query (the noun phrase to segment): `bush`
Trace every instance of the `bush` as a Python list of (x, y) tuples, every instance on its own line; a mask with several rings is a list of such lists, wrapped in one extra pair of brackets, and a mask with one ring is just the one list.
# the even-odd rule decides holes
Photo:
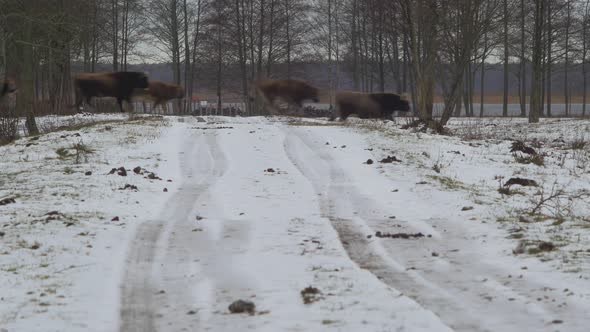
[(19, 122), (19, 117), (17, 116), (15, 107), (11, 107), (8, 103), (3, 103), (0, 107), (0, 145), (7, 144), (19, 138), (19, 134), (18, 130)]

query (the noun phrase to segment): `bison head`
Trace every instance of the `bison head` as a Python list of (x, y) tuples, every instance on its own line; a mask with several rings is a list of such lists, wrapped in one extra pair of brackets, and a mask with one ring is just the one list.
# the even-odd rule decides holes
[(12, 79), (5, 79), (2, 83), (1, 87), (0, 88), (0, 95), (3, 96), (7, 94), (13, 93), (17, 91), (17, 87), (15, 83)]
[(400, 111), (409, 111), (410, 109), (409, 102), (407, 100), (401, 99), (399, 105), (399, 109), (396, 110)]
[(147, 75), (144, 73), (138, 73), (137, 79), (136, 82), (136, 87), (138, 88), (147, 89), (149, 86), (149, 81)]
[(180, 99), (184, 98), (185, 96), (185, 91), (182, 87), (178, 87), (177, 91), (177, 95), (176, 97)]
[(320, 103), (319, 94), (318, 90), (314, 88), (312, 91), (310, 100), (311, 99), (314, 103)]

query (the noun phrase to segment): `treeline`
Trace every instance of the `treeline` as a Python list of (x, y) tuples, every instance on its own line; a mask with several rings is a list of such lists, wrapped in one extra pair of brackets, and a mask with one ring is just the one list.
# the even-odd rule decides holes
[[(508, 87), (517, 83), (522, 116), (528, 115), (533, 122), (543, 115), (551, 116), (551, 97), (559, 93), (569, 106), (572, 95), (572, 84), (582, 85), (584, 106), (586, 102), (588, 44), (589, 0), (460, 0), (170, 0), (0, 0), (0, 63), (4, 74), (17, 80), (19, 87), (18, 109), (32, 118), (36, 108), (45, 107), (57, 112), (67, 109), (72, 97), (71, 76), (73, 67), (90, 72), (107, 67), (111, 70), (128, 70), (132, 63), (152, 62), (169, 63), (173, 82), (186, 86), (189, 100), (194, 89), (207, 88), (215, 91), (220, 106), (227, 90), (242, 97), (250, 113), (252, 109), (247, 97), (252, 80), (263, 78), (293, 78), (308, 79), (309, 73), (297, 69), (299, 63), (319, 63), (324, 78), (320, 87), (326, 90), (330, 102), (334, 91), (341, 89), (344, 81), (355, 90), (409, 92), (420, 119), (431, 123), (435, 93), (445, 99), (441, 125), (463, 108), (468, 116), (476, 115), (473, 104), (484, 97), (486, 63), (503, 64), (504, 115), (508, 114)], [(551, 84), (557, 79), (563, 80), (562, 91), (554, 91)], [(573, 71), (582, 73), (575, 80), (570, 76)]]

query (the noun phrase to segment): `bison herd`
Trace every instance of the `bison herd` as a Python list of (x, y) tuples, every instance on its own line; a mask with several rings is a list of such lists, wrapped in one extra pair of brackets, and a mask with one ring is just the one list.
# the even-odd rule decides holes
[[(74, 76), (75, 101), (74, 107), (80, 108), (85, 101), (89, 106), (93, 97), (111, 97), (116, 99), (120, 111), (124, 112), (123, 101), (130, 103), (134, 100), (150, 101), (154, 103), (154, 108), (160, 105), (166, 109), (167, 104), (170, 100), (184, 98), (185, 93), (184, 88), (178, 85), (166, 83), (149, 79), (145, 73), (139, 72), (111, 72), (107, 73), (82, 73)], [(332, 121), (338, 116), (341, 121), (346, 120), (350, 115), (355, 114), (360, 118), (367, 118), (390, 119), (394, 111), (406, 112), (410, 110), (409, 103), (400, 95), (387, 93), (338, 92), (335, 98), (335, 111), (330, 112)], [(320, 90), (303, 81), (290, 79), (277, 80), (265, 79), (253, 81), (249, 97), (251, 101), (256, 100), (256, 96), (260, 95), (269, 109), (276, 112), (275, 101), (280, 100), (302, 111), (304, 102), (310, 102), (319, 103)], [(0, 88), (0, 98), (16, 91), (16, 85), (14, 81), (6, 78)]]
[(154, 108), (161, 104), (165, 108), (168, 101), (174, 99), (184, 97), (184, 90), (181, 86), (157, 81), (149, 80), (145, 73), (137, 72), (113, 72), (109, 73), (85, 73), (76, 75), (74, 81), (76, 100), (75, 106), (79, 108), (85, 100), (89, 105), (93, 97), (115, 97), (120, 109), (123, 113), (123, 101), (130, 102), (134, 99), (148, 100), (154, 102)]
[[(409, 102), (399, 95), (391, 93), (340, 92), (336, 94), (335, 104), (336, 113), (332, 113), (330, 119), (334, 120), (338, 115), (341, 121), (346, 120), (350, 115), (355, 114), (360, 118), (366, 119), (371, 118), (390, 119), (394, 111), (400, 111), (405, 112), (410, 111)], [(254, 91), (261, 94), (271, 109), (275, 110), (274, 104), (276, 99), (281, 99), (285, 102), (300, 109), (305, 101), (319, 102), (319, 90), (305, 82), (297, 80), (260, 80), (254, 82), (253, 87)], [(252, 101), (256, 98), (251, 92), (250, 99)]]

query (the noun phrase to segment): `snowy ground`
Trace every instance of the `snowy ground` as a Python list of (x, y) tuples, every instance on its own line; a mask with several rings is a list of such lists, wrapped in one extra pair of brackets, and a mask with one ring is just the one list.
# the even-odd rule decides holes
[[(400, 130), (400, 124), (353, 119), (345, 123), (283, 118), (221, 118), (168, 117), (104, 123), (24, 139), (0, 148), (0, 200), (9, 198), (0, 210), (0, 331), (324, 331), (587, 331), (590, 304), (590, 200), (587, 194), (590, 177), (590, 131), (588, 120), (547, 120), (532, 126), (520, 119), (462, 119), (451, 122), (452, 137)], [(543, 155), (543, 166), (519, 163), (509, 149), (514, 139), (520, 139)], [(256, 314), (230, 314), (227, 306), (239, 298), (256, 303)], [(539, 186), (497, 190), (513, 176), (535, 180)], [(305, 303), (301, 291), (310, 285), (320, 291)], [(121, 166), (127, 168), (127, 176), (107, 173)], [(389, 156), (401, 161), (379, 162)], [(124, 189), (127, 184), (136, 186), (138, 190)], [(131, 169), (141, 167), (140, 175)]]

